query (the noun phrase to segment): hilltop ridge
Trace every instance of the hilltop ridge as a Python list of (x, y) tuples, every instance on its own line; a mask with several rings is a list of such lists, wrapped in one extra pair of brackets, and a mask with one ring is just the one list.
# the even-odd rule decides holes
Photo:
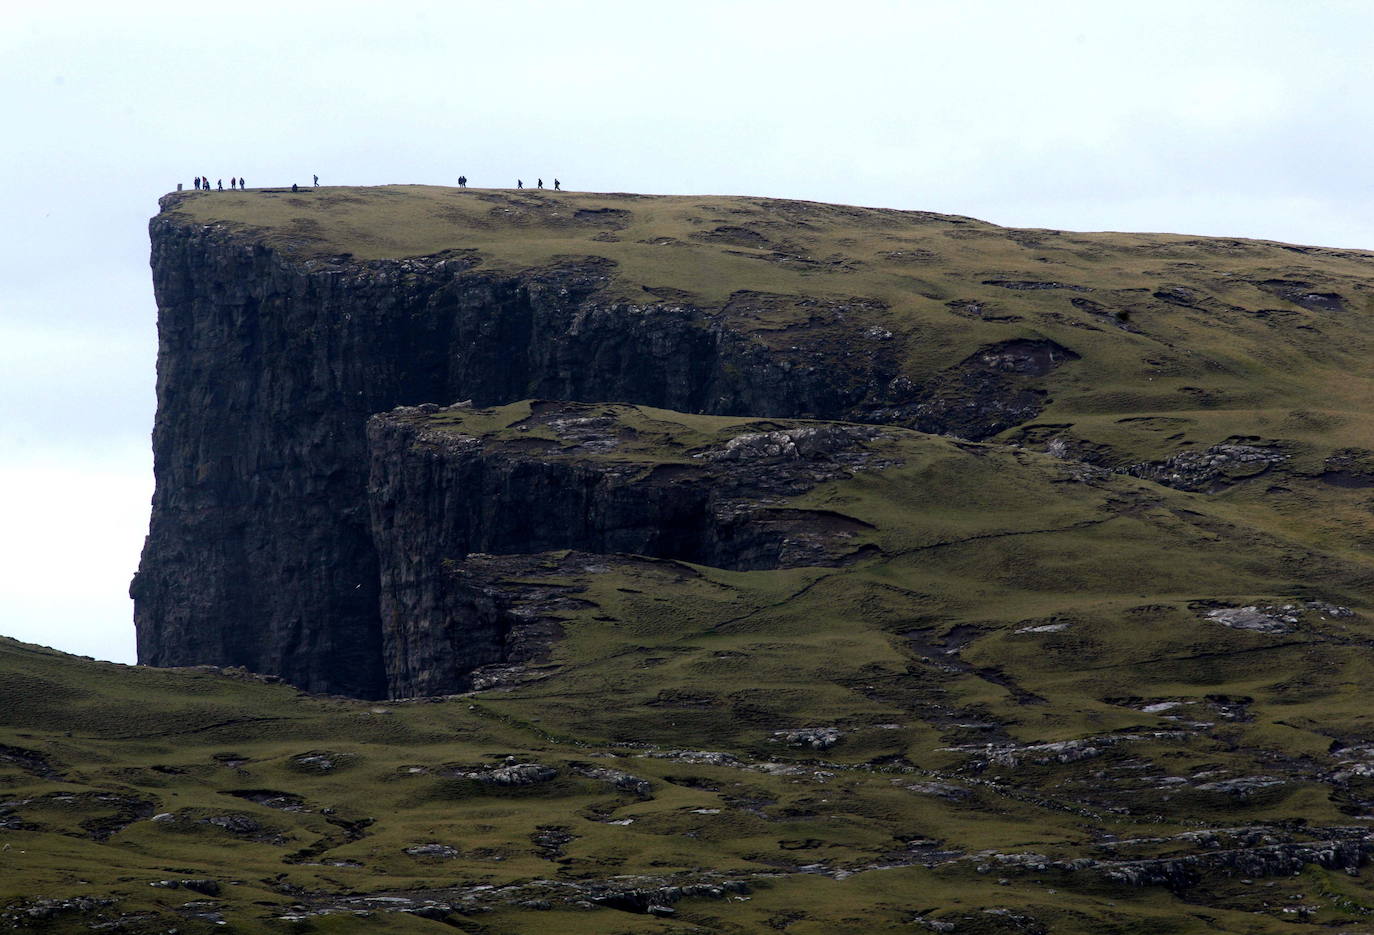
[[(1212, 443), (1233, 433), (1254, 434), (1287, 419), (1285, 408), (1333, 410), (1329, 422), (1360, 414), (1374, 395), (1374, 384), (1361, 364), (1371, 350), (1374, 253), (1231, 238), (1005, 228), (963, 216), (774, 199), (460, 189), (388, 186), (235, 193), (180, 193), (166, 199), (165, 226), (203, 226), (249, 239), (311, 269), (420, 258), (493, 276), (581, 265), (601, 304), (653, 308), (692, 307), (717, 326), (746, 335), (795, 367), (856, 368), (850, 358), (879, 350), (908, 379), (948, 368), (982, 348), (1009, 340), (1053, 339), (1085, 360), (1051, 376), (1051, 416), (1091, 425), (1095, 441), (1121, 447), (1131, 457), (1158, 454), (1156, 433), (1119, 423), (1112, 416), (1178, 413), (1186, 416), (1185, 441)], [(911, 413), (883, 413), (873, 421), (912, 421)], [(1357, 444), (1362, 430), (1353, 424), (1341, 439)], [(1198, 422), (1212, 422), (1205, 434), (1186, 431)], [(974, 438), (1003, 425), (972, 428)], [(824, 350), (839, 342), (839, 359)]]

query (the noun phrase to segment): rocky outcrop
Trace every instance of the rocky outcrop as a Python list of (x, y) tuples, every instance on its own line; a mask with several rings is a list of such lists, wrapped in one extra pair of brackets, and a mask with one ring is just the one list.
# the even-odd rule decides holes
[[(941, 372), (907, 372), (898, 349), (905, 339), (872, 341), (847, 333), (843, 312), (802, 297), (739, 293), (721, 308), (699, 307), (672, 297), (638, 305), (613, 296), (614, 263), (604, 258), (575, 257), (516, 273), (484, 270), (473, 250), (456, 250), (414, 259), (358, 262), (347, 256), (295, 260), (256, 237), (174, 213), (182, 195), (170, 195), (151, 224), (153, 281), (159, 310), (158, 411), (153, 436), (156, 486), (149, 535), (132, 585), (140, 662), (154, 665), (219, 664), (277, 675), (308, 689), (374, 697), (386, 692), (378, 565), (365, 496), (369, 467), (364, 426), (368, 416), (404, 404), (471, 399), (480, 405), (532, 397), (630, 401), (690, 412), (891, 422), (978, 439), (1029, 418), (1045, 405), (1043, 373), (1076, 355), (1052, 342), (1025, 338), (990, 346)], [(773, 347), (740, 323), (779, 303), (819, 308), (790, 333), (786, 347)]]
[(1200, 451), (1182, 451), (1160, 462), (1144, 462), (1127, 466), (1126, 473), (1178, 489), (1189, 491), (1219, 492), (1236, 483), (1262, 474), (1270, 468), (1288, 461), (1290, 457), (1274, 444), (1254, 444), (1258, 439), (1233, 439)]
[(373, 535), (379, 558), (381, 627), (391, 696), (451, 693), (471, 687), (470, 672), (510, 657), (509, 634), (520, 622), (508, 589), (494, 586), (511, 568), (467, 561), (470, 555), (540, 553), (570, 549), (599, 554), (625, 553), (740, 570), (806, 565), (837, 565), (861, 554), (855, 538), (867, 524), (832, 512), (784, 508), (776, 504), (822, 482), (893, 463), (870, 446), (881, 430), (863, 425), (805, 425), (763, 432), (743, 431), (686, 459), (634, 443), (634, 429), (617, 417), (635, 408), (536, 403), (532, 415), (512, 430), (481, 437), (468, 433), (464, 408), (413, 407), (375, 416), (367, 423), (372, 465), (369, 493)]

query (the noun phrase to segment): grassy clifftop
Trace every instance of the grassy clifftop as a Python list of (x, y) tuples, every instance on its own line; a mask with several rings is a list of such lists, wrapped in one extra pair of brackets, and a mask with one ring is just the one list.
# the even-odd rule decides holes
[(893, 353), (916, 382), (998, 341), (1044, 336), (1075, 352), (1082, 359), (1047, 376), (1051, 397), (1041, 420), (1063, 435), (1106, 445), (1119, 460), (1164, 456), (1187, 444), (1212, 444), (1232, 435), (1281, 436), (1334, 448), (1362, 444), (1371, 431), (1367, 415), (1374, 388), (1366, 363), (1374, 349), (1374, 253), (1249, 240), (1165, 234), (1087, 233), (1005, 228), (965, 217), (759, 198), (471, 190), (418, 186), (184, 193), (169, 200), (163, 220), (180, 225), (214, 225), (241, 233), (307, 263), (346, 255), (358, 261), (462, 252), (484, 273), (515, 273), (569, 258), (597, 257), (614, 263), (603, 291), (605, 301), (642, 306), (695, 305), (800, 366), (844, 367), (846, 354)]

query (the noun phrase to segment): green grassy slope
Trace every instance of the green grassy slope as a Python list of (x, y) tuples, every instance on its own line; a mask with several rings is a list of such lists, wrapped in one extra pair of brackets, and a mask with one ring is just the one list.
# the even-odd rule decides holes
[[(531, 594), (557, 588), (562, 636), (515, 687), (444, 699), (381, 703), (302, 696), (289, 687), (211, 671), (157, 671), (94, 663), (5, 640), (0, 647), (0, 920), (63, 931), (123, 919), (129, 931), (233, 931), (706, 932), (1303, 932), (1313, 920), (1345, 932), (1369, 931), (1371, 869), (1361, 866), (1374, 806), (1374, 723), (1367, 704), (1374, 650), (1368, 593), (1374, 564), (1347, 532), (1252, 504), (1247, 482), (1219, 496), (1184, 492), (1003, 444), (973, 444), (892, 428), (865, 444), (883, 465), (826, 481), (775, 506), (825, 509), (861, 520), (878, 551), (851, 567), (732, 572), (668, 561), (559, 552), (522, 560), (510, 583)], [(541, 456), (627, 464), (684, 463), (740, 434), (777, 425), (628, 406), (587, 407), (617, 423), (618, 448), (584, 447), (530, 422), (529, 402), (488, 410), (445, 409), (424, 417), (430, 429), (529, 447), (531, 434), (557, 447)], [(1273, 633), (1225, 626), (1207, 612), (1245, 604), (1277, 608)], [(1122, 882), (1122, 873), (1161, 873), (1160, 858), (1180, 858), (1182, 889)], [(1355, 513), (1365, 490), (1324, 485), (1324, 509)], [(528, 785), (491, 783), (494, 768), (543, 766)], [(1276, 466), (1258, 483), (1281, 487), (1295, 467)], [(218, 893), (152, 884), (210, 879)], [(654, 903), (673, 915), (625, 911)], [(83, 896), (112, 903), (67, 909)], [(505, 558), (471, 558), (499, 571)]]

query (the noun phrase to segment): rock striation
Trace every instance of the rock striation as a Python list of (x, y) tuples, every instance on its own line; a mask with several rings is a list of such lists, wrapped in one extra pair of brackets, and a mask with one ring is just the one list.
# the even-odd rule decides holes
[(1044, 374), (1078, 355), (1046, 338), (996, 342), (930, 373), (910, 372), (884, 341), (835, 365), (833, 331), (799, 329), (788, 348), (777, 348), (730, 322), (780, 299), (740, 294), (723, 311), (672, 299), (632, 304), (611, 292), (615, 264), (601, 257), (566, 257), (544, 266), (514, 271), (484, 269), (475, 251), (454, 250), (412, 259), (359, 261), (346, 256), (300, 258), (249, 233), (192, 221), (177, 211), (184, 194), (167, 196), (151, 225), (153, 282), (159, 310), (158, 409), (153, 435), (156, 488), (140, 569), (131, 583), (140, 662), (157, 666), (211, 663), (276, 675), (309, 690), (378, 698), (388, 692), (379, 558), (369, 513), (367, 419), (398, 406), (468, 398), (479, 406), (527, 398), (625, 400), (687, 412), (888, 422), (979, 439), (1033, 417), (1045, 404)]
[(466, 674), (510, 656), (507, 638), (518, 625), (509, 598), (469, 556), (574, 550), (597, 554), (624, 553), (741, 570), (845, 563), (864, 552), (854, 538), (868, 528), (865, 523), (827, 511), (789, 508), (778, 504), (823, 482), (894, 464), (874, 442), (883, 436), (874, 426), (821, 424), (751, 433), (747, 424), (722, 431), (726, 440), (690, 453), (668, 450), (638, 407), (537, 402), (514, 425), (478, 436), (470, 426), (500, 413), (467, 408), (405, 407), (372, 417), (367, 424), (371, 467), (368, 495), (380, 576), (380, 610), (389, 694), (399, 696), (449, 693), (471, 687)]

